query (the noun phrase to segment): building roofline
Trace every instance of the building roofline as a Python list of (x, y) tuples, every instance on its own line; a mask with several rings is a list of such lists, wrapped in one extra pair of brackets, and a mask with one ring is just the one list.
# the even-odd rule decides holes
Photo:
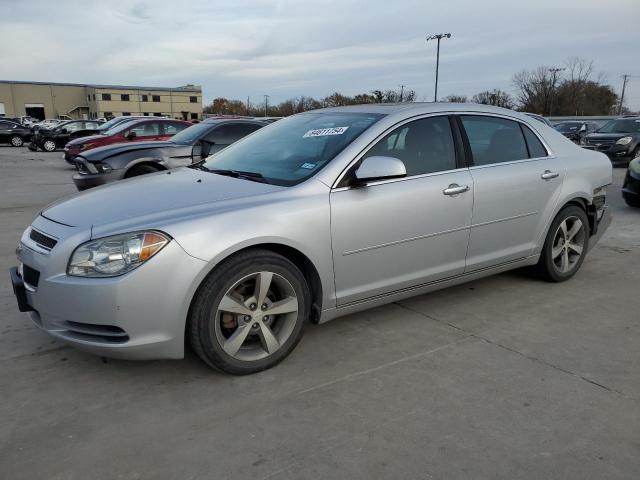
[(201, 93), (202, 89), (201, 86), (191, 85), (176, 87), (155, 87), (145, 86), (123, 85), (90, 84), (52, 82), (28, 81), (0, 80), (0, 84), (7, 84), (42, 85), (46, 86), (50, 85), (57, 86), (67, 86), (93, 88), (115, 89), (130, 90), (164, 91), (193, 92)]

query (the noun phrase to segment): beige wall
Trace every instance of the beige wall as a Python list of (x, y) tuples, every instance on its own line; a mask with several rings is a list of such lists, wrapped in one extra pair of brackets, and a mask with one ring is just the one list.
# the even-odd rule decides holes
[[(87, 87), (81, 86), (53, 85), (10, 83), (0, 83), (0, 101), (5, 107), (5, 116), (10, 117), (26, 116), (25, 104), (43, 104), (45, 112), (45, 118), (55, 118), (61, 115), (68, 115), (80, 118), (81, 112), (88, 113), (88, 107), (85, 92)], [(85, 107), (80, 110), (75, 107)]]
[[(142, 115), (147, 112), (151, 117), (155, 113), (174, 118), (183, 118), (182, 112), (186, 112), (187, 119), (191, 119), (193, 113), (201, 120), (203, 111), (202, 102), (202, 94), (201, 90), (187, 91), (149, 90), (133, 88), (100, 88), (78, 85), (48, 85), (21, 83), (0, 83), (0, 103), (4, 104), (6, 118), (26, 115), (25, 104), (43, 104), (45, 111), (45, 118), (55, 118), (61, 115), (67, 115), (73, 118), (83, 118), (83, 116), (102, 117), (108, 112), (117, 117), (127, 111), (132, 115)], [(102, 93), (111, 94), (111, 101), (102, 100)], [(121, 101), (121, 94), (129, 94), (130, 101)], [(160, 95), (160, 102), (152, 102), (154, 95)], [(196, 103), (189, 102), (192, 96), (197, 98)], [(143, 95), (147, 95), (148, 101), (142, 102)]]

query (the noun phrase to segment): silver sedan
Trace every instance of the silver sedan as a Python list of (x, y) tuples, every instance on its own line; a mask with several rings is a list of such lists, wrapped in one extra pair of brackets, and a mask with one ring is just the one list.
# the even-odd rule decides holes
[(44, 209), (23, 234), (18, 248), (19, 264), (11, 273), (20, 310), (29, 312), (34, 322), (52, 335), (79, 348), (104, 356), (138, 359), (183, 358), (185, 339), (208, 365), (233, 374), (246, 374), (272, 367), (293, 351), (309, 321), (321, 323), (342, 315), (512, 269), (526, 267), (551, 282), (571, 279), (610, 221), (605, 191), (612, 178), (611, 162), (602, 154), (581, 149), (552, 129), (530, 117), (508, 110), (471, 104), (413, 103), (398, 105), (371, 105), (327, 109), (291, 116), (262, 129), (196, 165), (129, 180), (67, 198)]

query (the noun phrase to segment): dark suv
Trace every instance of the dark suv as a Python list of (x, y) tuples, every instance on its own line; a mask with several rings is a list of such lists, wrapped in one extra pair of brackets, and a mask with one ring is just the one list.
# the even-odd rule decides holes
[(196, 124), (172, 136), (169, 141), (150, 141), (116, 144), (87, 150), (75, 157), (75, 164), (78, 172), (72, 177), (76, 187), (81, 190), (127, 178), (177, 167), (186, 166), (199, 162), (208, 156), (217, 152), (245, 136), (265, 126), (268, 122), (258, 120), (238, 119), (215, 119)]
[(610, 159), (615, 166), (626, 166), (634, 158), (640, 155), (640, 116), (633, 117), (623, 117), (612, 120), (608, 122), (602, 127), (594, 132), (583, 137), (580, 141), (580, 145), (585, 148), (599, 151), (605, 153)]
[(566, 137), (575, 143), (579, 143), (580, 139), (584, 136), (589, 134), (598, 129), (597, 124), (593, 122), (571, 121), (564, 121), (554, 125), (554, 128)]
[(101, 122), (90, 120), (76, 120), (63, 123), (51, 129), (38, 129), (34, 131), (29, 145), (29, 149), (35, 151), (41, 149), (48, 152), (52, 152), (59, 148), (63, 148), (66, 143), (73, 139), (93, 134), (101, 126)]

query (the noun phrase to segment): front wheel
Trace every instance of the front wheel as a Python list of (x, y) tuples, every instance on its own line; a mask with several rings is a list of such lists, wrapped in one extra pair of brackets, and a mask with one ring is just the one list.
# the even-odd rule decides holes
[(589, 241), (589, 225), (587, 216), (582, 208), (570, 205), (560, 211), (553, 222), (547, 234), (539, 262), (536, 266), (537, 272), (546, 280), (553, 282), (560, 282), (568, 280), (578, 271), (587, 253)]
[(298, 268), (286, 258), (267, 250), (251, 250), (237, 255), (226, 261), (210, 274), (198, 290), (192, 305), (188, 328), (190, 342), (195, 352), (209, 365), (224, 372), (237, 375), (250, 374), (273, 367), (287, 356), (299, 342), (309, 318), (311, 298), (306, 280)]
[(24, 143), (24, 142), (23, 138), (17, 135), (13, 135), (10, 140), (11, 145), (15, 147), (21, 147)]
[(52, 152), (56, 150), (56, 145), (55, 141), (51, 140), (47, 140), (43, 142), (42, 146), (43, 150), (47, 151), (48, 152)]

